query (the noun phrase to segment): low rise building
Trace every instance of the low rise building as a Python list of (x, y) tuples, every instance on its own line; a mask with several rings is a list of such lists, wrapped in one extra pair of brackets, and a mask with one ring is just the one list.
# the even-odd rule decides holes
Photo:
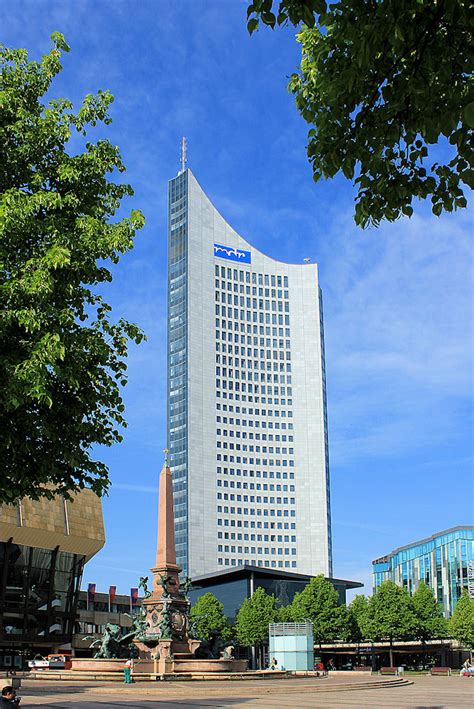
[(474, 598), (474, 526), (467, 525), (454, 527), (440, 532), (429, 537), (398, 548), (389, 553), (373, 561), (373, 585), (375, 591), (383, 581), (391, 580), (398, 585), (405, 588), (412, 594), (423, 580), (433, 591), (438, 603), (442, 605), (445, 617), (451, 616), (463, 590), (467, 589)]
[(25, 498), (17, 505), (0, 505), (0, 669), (19, 669), (25, 665), (27, 659), (37, 654), (45, 655), (70, 647), (77, 617), (80, 586), (84, 564), (102, 548), (105, 542), (101, 500), (90, 490), (85, 489), (75, 495), (71, 501), (59, 496), (52, 500), (42, 499), (35, 501)]
[(96, 650), (91, 647), (92, 642), (101, 638), (107, 623), (117, 625), (121, 628), (122, 634), (126, 633), (132, 624), (132, 615), (138, 612), (142, 602), (142, 598), (134, 598), (129, 595), (96, 592), (92, 599), (87, 591), (82, 590), (79, 594), (79, 598), (77, 608), (78, 614), (72, 639), (72, 652), (74, 656), (83, 657), (92, 657)]
[[(257, 588), (262, 587), (269, 594), (273, 594), (282, 606), (287, 605), (292, 602), (295, 593), (301, 592), (311, 580), (313, 576), (245, 564), (217, 572), (196, 577), (192, 579), (192, 587), (189, 594), (191, 602), (195, 603), (199, 597), (210, 591), (224, 604), (224, 612), (233, 624), (237, 613), (244, 600), (252, 595)], [(328, 578), (338, 593), (341, 604), (346, 604), (346, 589), (361, 588), (363, 584), (353, 581), (332, 578)]]

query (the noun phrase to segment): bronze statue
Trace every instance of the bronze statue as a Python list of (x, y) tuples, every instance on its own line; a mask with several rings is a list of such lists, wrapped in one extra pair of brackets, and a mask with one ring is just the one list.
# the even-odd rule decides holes
[(148, 576), (144, 576), (146, 577), (140, 577), (138, 587), (143, 589), (144, 598), (146, 598), (150, 597), (152, 592), (148, 589)]
[(160, 639), (171, 639), (172, 635), (171, 622), (170, 612), (169, 608), (168, 603), (164, 603), (161, 612), (161, 617), (160, 621), (158, 625), (160, 632)]
[(162, 589), (162, 598), (168, 598), (170, 597), (170, 593), (168, 592), (167, 585), (169, 581), (169, 577), (166, 575), (161, 575), (161, 573), (159, 577), (160, 579), (160, 585)]

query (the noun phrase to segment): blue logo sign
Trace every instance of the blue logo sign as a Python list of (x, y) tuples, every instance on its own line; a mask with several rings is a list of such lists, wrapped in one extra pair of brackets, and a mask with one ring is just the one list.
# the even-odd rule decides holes
[(214, 255), (217, 257), (241, 263), (250, 264), (251, 262), (251, 252), (239, 249), (218, 244), (214, 244)]

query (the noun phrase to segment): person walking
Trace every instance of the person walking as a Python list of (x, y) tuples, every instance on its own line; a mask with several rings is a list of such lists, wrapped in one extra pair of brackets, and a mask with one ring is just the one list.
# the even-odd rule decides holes
[(124, 672), (124, 684), (131, 684), (133, 680), (132, 676), (134, 663), (132, 658), (130, 658), (126, 660), (123, 670)]

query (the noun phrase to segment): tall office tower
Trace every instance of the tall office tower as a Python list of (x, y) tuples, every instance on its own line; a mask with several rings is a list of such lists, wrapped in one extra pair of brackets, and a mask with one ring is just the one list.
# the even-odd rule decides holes
[(170, 465), (173, 475), (177, 562), (190, 578), (245, 563), (303, 573), (332, 575), (329, 476), (322, 307), (316, 264), (288, 264), (272, 259), (255, 249), (229, 226), (210, 201), (188, 168), (169, 182), (168, 329), (168, 444)]

